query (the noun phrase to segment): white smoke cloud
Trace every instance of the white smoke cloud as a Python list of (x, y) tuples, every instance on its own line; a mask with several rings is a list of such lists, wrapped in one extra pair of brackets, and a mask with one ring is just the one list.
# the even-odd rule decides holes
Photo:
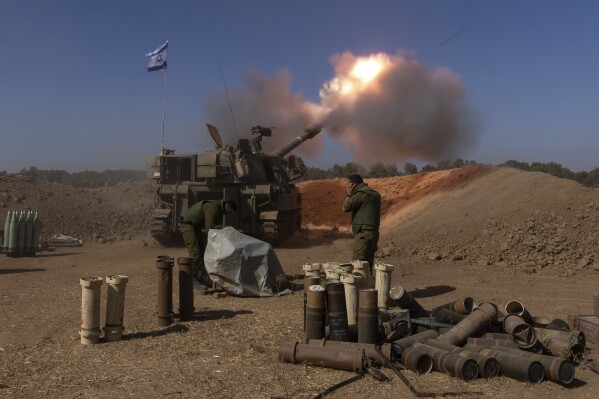
[[(276, 127), (271, 138), (264, 139), (265, 150), (270, 151), (292, 139), (312, 124), (324, 122), (326, 132), (351, 149), (357, 162), (367, 165), (377, 162), (395, 163), (414, 158), (435, 161), (458, 154), (459, 150), (471, 144), (474, 139), (472, 118), (465, 106), (465, 91), (458, 76), (446, 68), (428, 69), (413, 59), (398, 55), (393, 56), (382, 53), (361, 57), (346, 52), (332, 56), (331, 61), (336, 73), (334, 78), (324, 84), (320, 90), (321, 104), (312, 103), (303, 99), (302, 94), (291, 92), (291, 74), (286, 70), (278, 71), (273, 79), (254, 72), (248, 73), (244, 88), (228, 91), (240, 136), (246, 138), (251, 127), (257, 124)], [(225, 93), (220, 93), (207, 101), (207, 112), (219, 126), (232, 126), (230, 111)], [(322, 142), (318, 136), (298, 146), (297, 151), (309, 157), (322, 149)]]

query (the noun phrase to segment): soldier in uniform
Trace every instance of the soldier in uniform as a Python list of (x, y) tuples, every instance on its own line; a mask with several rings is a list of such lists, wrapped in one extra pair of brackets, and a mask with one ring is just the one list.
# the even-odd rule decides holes
[(229, 214), (237, 209), (236, 203), (233, 200), (215, 201), (204, 200), (197, 203), (187, 209), (184, 213), (180, 222), (180, 229), (190, 258), (193, 258), (192, 269), (193, 277), (202, 285), (208, 286), (213, 283), (206, 271), (204, 263), (204, 254), (207, 243), (207, 233), (209, 229), (218, 227), (222, 225), (222, 217)]
[(348, 212), (352, 212), (352, 219), (351, 223), (354, 236), (353, 254), (351, 259), (356, 260), (368, 261), (370, 269), (372, 275), (374, 264), (374, 256), (378, 246), (379, 235), (381, 197), (379, 193), (371, 188), (365, 183), (360, 175), (354, 174), (348, 177), (348, 190), (343, 206), (343, 211)]

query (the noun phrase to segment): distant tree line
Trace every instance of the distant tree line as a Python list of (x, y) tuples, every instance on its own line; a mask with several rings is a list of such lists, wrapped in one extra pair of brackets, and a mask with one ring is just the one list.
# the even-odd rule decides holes
[(562, 166), (561, 164), (553, 162), (546, 163), (534, 162), (530, 164), (513, 160), (509, 160), (499, 166), (504, 166), (527, 171), (542, 172), (547, 173), (560, 178), (564, 178), (576, 181), (588, 187), (599, 187), (599, 168), (595, 168), (590, 171), (573, 172), (569, 169)]
[[(453, 160), (445, 159), (435, 164), (426, 164), (419, 169), (415, 164), (409, 162), (404, 164), (402, 170), (399, 170), (396, 164), (385, 164), (381, 162), (373, 163), (369, 168), (354, 162), (349, 162), (344, 165), (336, 164), (326, 170), (308, 166), (306, 173), (299, 181), (315, 180), (339, 178), (345, 178), (353, 174), (358, 174), (366, 178), (380, 178), (415, 174), (421, 172), (427, 172), (452, 169), (461, 167), (465, 165), (477, 165), (477, 161), (458, 159)], [(35, 180), (56, 182), (77, 187), (94, 187), (109, 186), (128, 181), (142, 181), (146, 179), (146, 171), (124, 170), (107, 170), (102, 172), (88, 171), (70, 173), (63, 170), (41, 170), (36, 167), (31, 167), (27, 169), (22, 169), (19, 173)], [(588, 187), (599, 187), (599, 167), (589, 171), (573, 172), (560, 164), (553, 162), (546, 163), (534, 162), (530, 164), (513, 160), (509, 160), (498, 166), (515, 168), (521, 170), (547, 173), (560, 178), (564, 178), (576, 181)], [(0, 172), (1, 176), (7, 172)]]
[(63, 170), (41, 170), (36, 167), (31, 167), (28, 169), (22, 169), (19, 174), (26, 176), (34, 180), (54, 182), (70, 185), (83, 188), (90, 188), (106, 186), (112, 186), (122, 182), (131, 181), (143, 181), (146, 177), (145, 171), (123, 170), (107, 170), (102, 172), (88, 171), (70, 173)]

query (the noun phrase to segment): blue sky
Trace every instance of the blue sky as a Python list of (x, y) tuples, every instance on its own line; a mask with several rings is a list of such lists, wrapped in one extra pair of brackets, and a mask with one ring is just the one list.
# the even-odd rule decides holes
[[(0, 0), (0, 53), (5, 57), (0, 67), (0, 171), (14, 172), (31, 167), (68, 170), (145, 169), (145, 157), (159, 153), (161, 142), (164, 74), (146, 72), (146, 54), (169, 40), (165, 146), (181, 153), (210, 150), (214, 148), (203, 122), (214, 122), (209, 103), (224, 93), (223, 79), (230, 94), (244, 89), (249, 70), (271, 79), (281, 70), (289, 71), (290, 90), (307, 102), (320, 103), (319, 89), (336, 74), (330, 58), (345, 51), (361, 57), (376, 53), (406, 54), (427, 69), (448, 68), (459, 80), (465, 94), (463, 101), (476, 122), (468, 145), (454, 147), (450, 156), (496, 164), (511, 159), (527, 162), (557, 162), (575, 171), (589, 170), (599, 166), (599, 78), (599, 3), (592, 1), (352, 1), (226, 0), (216, 1), (66, 1)], [(323, 149), (312, 158), (303, 157), (308, 165), (324, 168), (354, 160), (354, 152), (338, 137), (322, 134)], [(406, 160), (419, 163), (436, 162), (416, 155), (397, 159), (400, 168)], [(222, 134), (233, 145), (236, 134)], [(255, 124), (270, 125), (270, 120), (255, 120)], [(439, 45), (465, 28), (461, 35)], [(364, 164), (374, 163), (378, 159), (365, 159)], [(220, 124), (221, 132), (231, 129)]]

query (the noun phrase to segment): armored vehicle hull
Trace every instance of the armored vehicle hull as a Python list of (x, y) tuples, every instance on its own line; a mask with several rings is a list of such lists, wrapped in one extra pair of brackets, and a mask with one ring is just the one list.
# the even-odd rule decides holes
[(231, 226), (249, 235), (276, 245), (281, 244), (301, 228), (301, 195), (298, 188), (290, 182), (304, 175), (305, 169), (302, 159), (294, 155), (285, 156), (304, 141), (317, 135), (322, 129), (318, 126), (307, 130), (295, 139), (270, 154), (262, 153), (260, 144), (262, 137), (271, 136), (271, 129), (258, 126), (251, 130), (256, 136), (252, 140), (240, 139), (236, 149), (229, 145), (223, 146), (215, 126), (207, 126), (217, 145), (216, 151), (175, 155), (171, 150), (162, 151), (161, 155), (148, 158), (147, 175), (156, 182), (156, 206), (151, 227), (152, 236), (164, 246), (176, 244), (182, 241), (178, 228), (183, 212), (189, 207), (202, 200), (234, 200), (238, 205), (238, 211), (224, 217), (223, 226)]

